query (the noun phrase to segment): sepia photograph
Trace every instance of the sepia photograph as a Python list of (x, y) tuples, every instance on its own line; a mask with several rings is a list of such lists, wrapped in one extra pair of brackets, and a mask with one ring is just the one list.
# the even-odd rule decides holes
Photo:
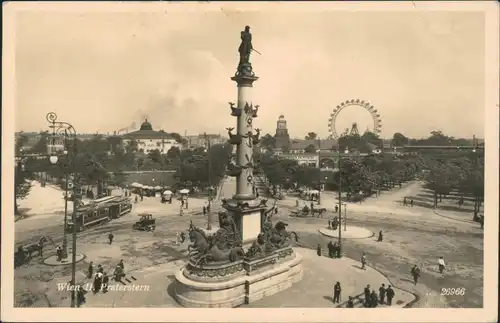
[(496, 321), (498, 309), (498, 270), (499, 6), (493, 2), (240, 2), (120, 2), (6, 2), (3, 7), (2, 192), (2, 321), (210, 321), (219, 322), (394, 321), (403, 322)]

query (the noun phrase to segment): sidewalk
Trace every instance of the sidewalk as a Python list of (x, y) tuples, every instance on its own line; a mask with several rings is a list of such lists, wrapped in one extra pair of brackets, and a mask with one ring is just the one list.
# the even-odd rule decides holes
[[(386, 286), (392, 283), (376, 270), (369, 267), (365, 270), (361, 270), (358, 262), (349, 258), (335, 259), (317, 256), (314, 250), (302, 248), (294, 249), (304, 257), (303, 263), (304, 273), (303, 279), (289, 289), (242, 307), (264, 307), (269, 308), (292, 307), (329, 307), (336, 306), (332, 301), (333, 286), (337, 280), (342, 284), (342, 294), (341, 303), (345, 302), (348, 296), (359, 295), (368, 283), (377, 290), (383, 282)], [(183, 260), (176, 260), (171, 262), (157, 266), (153, 266), (127, 273), (128, 282), (124, 280), (125, 285), (111, 281), (114, 290), (104, 294), (100, 293), (95, 295), (91, 292), (87, 294), (87, 302), (83, 307), (180, 307), (173, 298), (175, 274), (178, 269), (185, 264)], [(415, 299), (414, 294), (395, 288), (396, 295), (393, 301), (392, 308), (401, 308)], [(135, 288), (140, 290), (140, 285), (149, 290), (120, 291), (117, 289)], [(116, 283), (124, 287), (115, 288)], [(132, 275), (136, 280), (130, 279)]]

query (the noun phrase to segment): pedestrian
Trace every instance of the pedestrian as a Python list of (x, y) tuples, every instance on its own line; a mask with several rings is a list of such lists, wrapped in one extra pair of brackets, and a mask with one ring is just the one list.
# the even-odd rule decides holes
[(97, 268), (97, 272), (102, 274), (104, 271), (104, 270), (101, 264), (99, 264)]
[(88, 267), (88, 277), (89, 279), (93, 277), (93, 263), (91, 260)]
[(114, 235), (110, 232), (108, 235), (109, 244), (111, 245), (114, 237)]
[(143, 194), (141, 193), (140, 197), (141, 201), (142, 202), (144, 198)]
[(108, 291), (109, 277), (106, 272), (105, 274), (104, 272), (102, 279), (102, 292), (105, 293)]
[(312, 211), (314, 208), (314, 202), (311, 201), (310, 206)]
[(480, 215), (480, 219), (479, 219), (480, 221), (481, 229), (484, 229), (484, 215), (482, 215), (484, 214)]
[(256, 194), (256, 198), (259, 198), (259, 194), (257, 190)]
[(184, 214), (184, 210), (182, 206), (181, 205), (180, 212), (180, 216), (183, 216)]
[(296, 206), (298, 209), (299, 205), (299, 201), (300, 200), (296, 199)]
[(374, 308), (378, 306), (378, 297), (376, 292), (375, 289), (373, 289), (370, 295), (370, 302), (371, 308)]
[(328, 250), (328, 254), (330, 258), (333, 258), (334, 256), (335, 250), (333, 248), (333, 244), (331, 240), (330, 240), (327, 246)]
[(407, 197), (404, 197), (403, 202), (403, 206), (407, 206)]
[(188, 200), (186, 197), (185, 208), (186, 209), (188, 209)]
[(101, 288), (102, 284), (102, 276), (104, 275), (99, 272), (97, 272), (94, 278), (93, 287), (93, 293), (95, 294), (99, 292)]
[(443, 270), (444, 272), (446, 266), (444, 261), (443, 257), (440, 257), (438, 260), (438, 265), (439, 271), (442, 275), (443, 274)]
[(56, 253), (57, 261), (60, 262), (61, 262), (62, 258), (62, 248), (59, 246), (57, 246), (56, 249)]
[(362, 266), (361, 269), (366, 270), (365, 266), (366, 264), (366, 257), (365, 253), (363, 253), (361, 258), (361, 262)]
[(370, 301), (370, 285), (367, 285), (364, 289), (364, 303), (365, 307), (369, 307)]
[(328, 228), (331, 229), (332, 227), (331, 222), (332, 221), (328, 220)]
[(335, 258), (340, 258), (340, 249), (336, 240), (335, 243), (333, 245), (333, 254)]
[(386, 291), (385, 284), (384, 285), (383, 283), (379, 289), (379, 300), (380, 304), (384, 304), (385, 303)]
[(349, 299), (346, 306), (348, 308), (354, 308), (354, 306), (353, 297), (351, 296), (349, 296)]
[(413, 276), (414, 284), (415, 286), (418, 282), (418, 281), (420, 274), (420, 270), (416, 264), (412, 267), (411, 272), (412, 277)]
[(202, 211), (203, 215), (205, 216), (207, 212), (206, 211), (206, 206), (203, 206)]
[(181, 197), (181, 208), (184, 207), (185, 202), (183, 197), (182, 199)]
[(278, 208), (277, 205), (274, 209), (274, 214), (278, 214)]
[(180, 235), (180, 240), (181, 244), (184, 243), (184, 242), (186, 238), (186, 236), (184, 232), (181, 232)]
[(135, 195), (135, 202), (137, 205), (138, 201), (138, 197), (139, 196)]
[(341, 293), (341, 287), (340, 282), (337, 282), (334, 287), (334, 293), (333, 302), (336, 303), (340, 303)]
[(391, 306), (392, 304), (392, 300), (395, 295), (395, 293), (391, 286), (392, 285), (388, 285), (387, 290), (386, 288), (387, 305)]
[(382, 230), (380, 230), (378, 236), (378, 240), (376, 241), (381, 242), (383, 241), (383, 234)]
[(86, 301), (85, 293), (86, 295), (87, 291), (82, 287), (84, 286), (80, 285), (77, 290), (77, 306), (79, 307), (85, 303)]
[(322, 248), (320, 244), (318, 244), (317, 247), (317, 255), (320, 256), (322, 255)]
[(338, 213), (339, 208), (338, 205), (335, 205), (335, 213)]
[(413, 207), (414, 206), (414, 202), (412, 198), (410, 201), (410, 206)]
[(118, 264), (118, 267), (119, 265), (122, 269), (123, 272), (124, 270), (124, 265), (123, 260), (122, 258)]

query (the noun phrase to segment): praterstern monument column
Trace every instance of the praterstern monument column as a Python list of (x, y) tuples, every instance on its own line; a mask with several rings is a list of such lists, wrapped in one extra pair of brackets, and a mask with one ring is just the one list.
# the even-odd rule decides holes
[(236, 177), (236, 192), (230, 200), (223, 201), (223, 206), (234, 219), (244, 247), (250, 246), (257, 238), (262, 229), (266, 214), (266, 202), (256, 199), (253, 190), (253, 176), (254, 163), (253, 154), (254, 146), (259, 142), (259, 129), (255, 129), (256, 133), (254, 135), (253, 122), (257, 115), (259, 106), (254, 104), (252, 96), (253, 85), (258, 79), (249, 60), (250, 54), (252, 50), (251, 35), (247, 29), (241, 33), (242, 42), (239, 48), (240, 58), (236, 74), (231, 79), (237, 83), (237, 103), (230, 103), (231, 115), (236, 117), (236, 134), (231, 133), (235, 128), (227, 128), (230, 142), (237, 147), (235, 157), (228, 166), (228, 175)]
[(270, 218), (273, 207), (266, 210), (267, 199), (258, 200), (253, 193), (253, 171), (254, 167), (253, 150), (259, 139), (259, 129), (253, 129), (253, 121), (257, 116), (258, 106), (252, 101), (252, 86), (258, 78), (253, 71), (249, 58), (252, 51), (251, 35), (248, 26), (241, 33), (240, 60), (236, 74), (231, 79), (236, 82), (238, 90), (237, 104), (230, 102), (231, 115), (236, 118), (236, 133), (233, 133), (234, 127), (227, 128), (230, 143), (236, 146), (236, 153), (227, 168), (228, 175), (236, 178), (237, 183), (236, 192), (232, 198), (222, 200), (222, 205), (227, 211), (219, 213), (219, 230), (209, 237), (192, 223), (189, 228), (190, 252), (189, 262), (177, 272), (175, 283), (175, 298), (181, 305), (189, 307), (234, 307), (250, 303), (291, 287), (293, 283), (300, 281), (303, 273), (301, 262), (303, 258), (292, 249), (293, 237), (297, 243), (299, 238), (295, 232), (288, 232), (286, 223), (278, 221), (273, 225)]

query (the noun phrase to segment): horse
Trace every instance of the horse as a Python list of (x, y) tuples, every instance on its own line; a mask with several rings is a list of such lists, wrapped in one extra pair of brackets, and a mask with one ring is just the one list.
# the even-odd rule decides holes
[(326, 208), (314, 208), (311, 210), (311, 214), (313, 217), (316, 213), (318, 214), (317, 217), (323, 217), (323, 213), (326, 212)]
[(32, 254), (36, 251), (38, 256), (43, 256), (43, 250), (44, 244), (48, 241), (46, 237), (44, 236), (42, 236), (39, 241), (38, 243), (32, 244), (27, 245), (22, 247), (22, 248), (27, 255), (28, 259), (31, 260), (32, 258)]

